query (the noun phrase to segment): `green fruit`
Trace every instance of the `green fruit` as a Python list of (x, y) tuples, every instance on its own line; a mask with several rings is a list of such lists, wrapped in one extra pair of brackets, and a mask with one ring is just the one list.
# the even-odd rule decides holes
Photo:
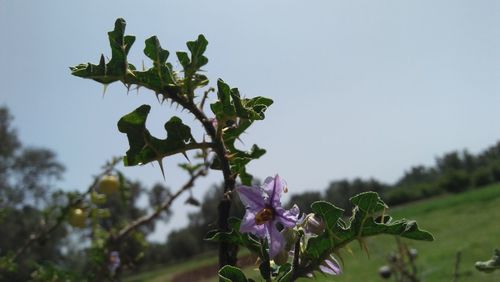
[(99, 183), (99, 187), (98, 191), (101, 193), (108, 195), (112, 194), (118, 191), (120, 185), (119, 181), (117, 177), (113, 175), (106, 175), (101, 178), (101, 179)]
[(86, 216), (83, 210), (79, 208), (75, 208), (77, 209), (72, 209), (70, 212), (68, 220), (71, 226), (79, 228), (84, 228), (85, 226)]

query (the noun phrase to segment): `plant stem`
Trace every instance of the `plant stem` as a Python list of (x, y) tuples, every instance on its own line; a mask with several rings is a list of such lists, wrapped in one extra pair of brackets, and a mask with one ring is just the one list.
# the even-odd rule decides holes
[[(126, 75), (122, 81), (125, 84), (134, 84), (145, 87), (170, 99), (180, 105), (194, 115), (197, 120), (201, 123), (207, 134), (212, 140), (213, 144), (212, 148), (215, 152), (220, 162), (224, 180), (224, 195), (219, 204), (218, 209), (218, 229), (223, 232), (229, 231), (228, 218), (229, 220), (231, 205), (231, 193), (235, 187), (235, 176), (231, 171), (229, 160), (226, 155), (227, 151), (222, 136), (218, 136), (216, 128), (202, 110), (194, 102), (192, 98), (194, 95), (192, 87), (188, 87), (188, 91), (187, 95), (183, 95), (178, 87), (173, 87), (167, 86), (159, 92), (157, 89), (151, 89), (148, 85), (136, 80), (134, 76)], [(236, 265), (237, 259), (237, 246), (226, 242), (220, 242), (219, 247), (219, 269), (226, 265)]]
[[(225, 232), (229, 231), (228, 218), (229, 220), (231, 205), (231, 193), (235, 187), (235, 176), (232, 174), (229, 161), (226, 155), (227, 151), (222, 136), (218, 136), (215, 128), (204, 112), (197, 107), (192, 100), (186, 100), (179, 96), (172, 95), (168, 97), (176, 102), (193, 114), (197, 120), (201, 122), (207, 134), (212, 140), (214, 150), (220, 162), (224, 180), (224, 195), (218, 206), (218, 227), (220, 231)], [(237, 259), (237, 246), (226, 242), (221, 242), (219, 246), (219, 269), (226, 265), (236, 265)]]
[(302, 234), (299, 234), (299, 235), (296, 242), (295, 243), (294, 250), (294, 254), (292, 267), (293, 275), (292, 273), (293, 281), (296, 277), (297, 278), (298, 271), (300, 260), (299, 262), (300, 252), (300, 243), (302, 236)]

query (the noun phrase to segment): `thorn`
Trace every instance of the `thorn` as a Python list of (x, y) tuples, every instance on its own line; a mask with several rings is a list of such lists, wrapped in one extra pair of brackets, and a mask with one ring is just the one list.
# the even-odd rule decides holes
[(180, 153), (184, 154), (183, 155), (187, 160), (187, 161), (191, 163), (190, 160), (185, 151)]
[(161, 170), (164, 181), (166, 181), (164, 170), (162, 162), (162, 159), (161, 159), (157, 160), (157, 161), (159, 165), (160, 169)]
[(127, 89), (127, 97), (130, 91), (131, 84), (125, 84), (125, 86)]
[(104, 65), (105, 65), (105, 59), (103, 54), (101, 54), (101, 56), (99, 66)]
[(104, 98), (107, 88), (109, 84), (103, 84), (103, 91), (102, 98)]
[(241, 145), (245, 145), (245, 144), (239, 137), (235, 138), (240, 142), (243, 144)]
[(161, 104), (161, 102), (159, 96), (160, 94), (157, 92), (155, 92), (156, 97), (158, 102)]

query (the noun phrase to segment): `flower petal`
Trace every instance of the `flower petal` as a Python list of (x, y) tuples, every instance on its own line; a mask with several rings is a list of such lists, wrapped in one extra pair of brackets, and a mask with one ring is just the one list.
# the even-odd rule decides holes
[(263, 188), (264, 190), (267, 194), (269, 198), (268, 197), (268, 202), (271, 206), (276, 207), (280, 207), (281, 205), (280, 199), (283, 190), (286, 185), (286, 183), (277, 173), (274, 178), (270, 177), (266, 178), (265, 183), (264, 181)]
[(251, 212), (252, 211), (247, 210), (242, 220), (240, 227), (240, 232), (243, 233), (251, 233), (261, 238), (265, 238), (267, 233), (266, 229), (264, 224), (258, 226), (255, 222), (255, 213)]
[(276, 222), (275, 221), (271, 221), (265, 224), (268, 230), (269, 234), (268, 233), (269, 252), (270, 258), (273, 258), (278, 255), (283, 248), (284, 248), (285, 244), (283, 235), (279, 232), (276, 226)]
[(275, 211), (277, 218), (278, 221), (282, 223), (284, 227), (289, 228), (291, 228), (295, 226), (298, 220), (299, 215), (300, 213), (299, 209), (297, 205), (294, 205), (291, 209), (287, 210), (286, 210), (281, 207), (275, 207)]
[(320, 270), (325, 273), (332, 275), (337, 275), (341, 273), (341, 270), (339, 264), (336, 259), (332, 256), (329, 257), (329, 258), (324, 261), (324, 264), (319, 266)]
[(253, 211), (257, 211), (265, 207), (265, 202), (262, 190), (260, 187), (254, 186), (250, 186), (252, 187), (242, 185), (235, 188), (238, 193), (240, 199), (245, 207), (250, 209)]

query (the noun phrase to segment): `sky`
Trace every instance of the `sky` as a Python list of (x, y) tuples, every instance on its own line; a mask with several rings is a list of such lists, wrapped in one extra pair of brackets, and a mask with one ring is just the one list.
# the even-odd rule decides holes
[[(147, 125), (155, 136), (164, 138), (163, 123), (175, 114), (192, 126), (195, 136), (201, 136), (201, 129), (190, 116), (167, 105), (159, 105), (153, 94), (145, 90), (128, 93), (122, 84), (110, 84), (104, 96), (102, 85), (70, 75), (69, 66), (90, 62), (97, 63), (101, 53), (110, 56), (107, 34), (112, 29), (116, 18), (121, 17), (127, 21), (126, 33), (137, 36), (128, 61), (136, 65), (149, 64), (143, 52), (145, 38), (157, 35), (163, 47), (171, 52), (170, 62), (180, 66), (173, 55), (177, 50), (186, 50), (185, 43), (203, 33), (209, 41), (207, 53), (210, 62), (204, 67), (213, 87), (219, 77), (247, 97), (264, 96), (272, 98), (275, 102), (268, 110), (264, 121), (255, 123), (243, 138), (242, 149), (256, 144), (268, 150), (267, 154), (250, 165), (248, 170), (260, 179), (278, 173), (285, 178), (292, 193), (325, 189), (332, 180), (344, 178), (372, 177), (392, 184), (412, 165), (432, 165), (436, 157), (450, 151), (466, 149), (477, 152), (497, 142), (500, 136), (496, 123), (500, 118), (500, 1), (373, 1), (295, 1), (289, 0), (221, 1), (96, 1), (48, 1), (0, 0), (0, 104), (9, 107), (21, 140), (25, 145), (51, 148), (67, 168), (64, 178), (59, 184), (61, 188), (84, 190), (107, 158), (124, 155), (128, 147), (126, 136), (117, 131), (116, 124), (120, 117), (143, 104), (153, 105)], [(162, 178), (159, 168), (150, 166), (121, 168), (128, 176), (149, 185), (159, 182), (175, 189), (187, 180), (176, 165), (183, 157), (174, 157), (165, 161), (166, 181)], [(168, 224), (160, 226), (150, 239), (163, 241), (169, 230), (180, 228), (187, 223), (186, 214), (197, 209), (184, 206), (182, 197), (174, 206), (174, 216)], [(195, 195), (200, 198), (213, 184), (222, 180), (221, 173), (215, 170), (194, 189)]]

